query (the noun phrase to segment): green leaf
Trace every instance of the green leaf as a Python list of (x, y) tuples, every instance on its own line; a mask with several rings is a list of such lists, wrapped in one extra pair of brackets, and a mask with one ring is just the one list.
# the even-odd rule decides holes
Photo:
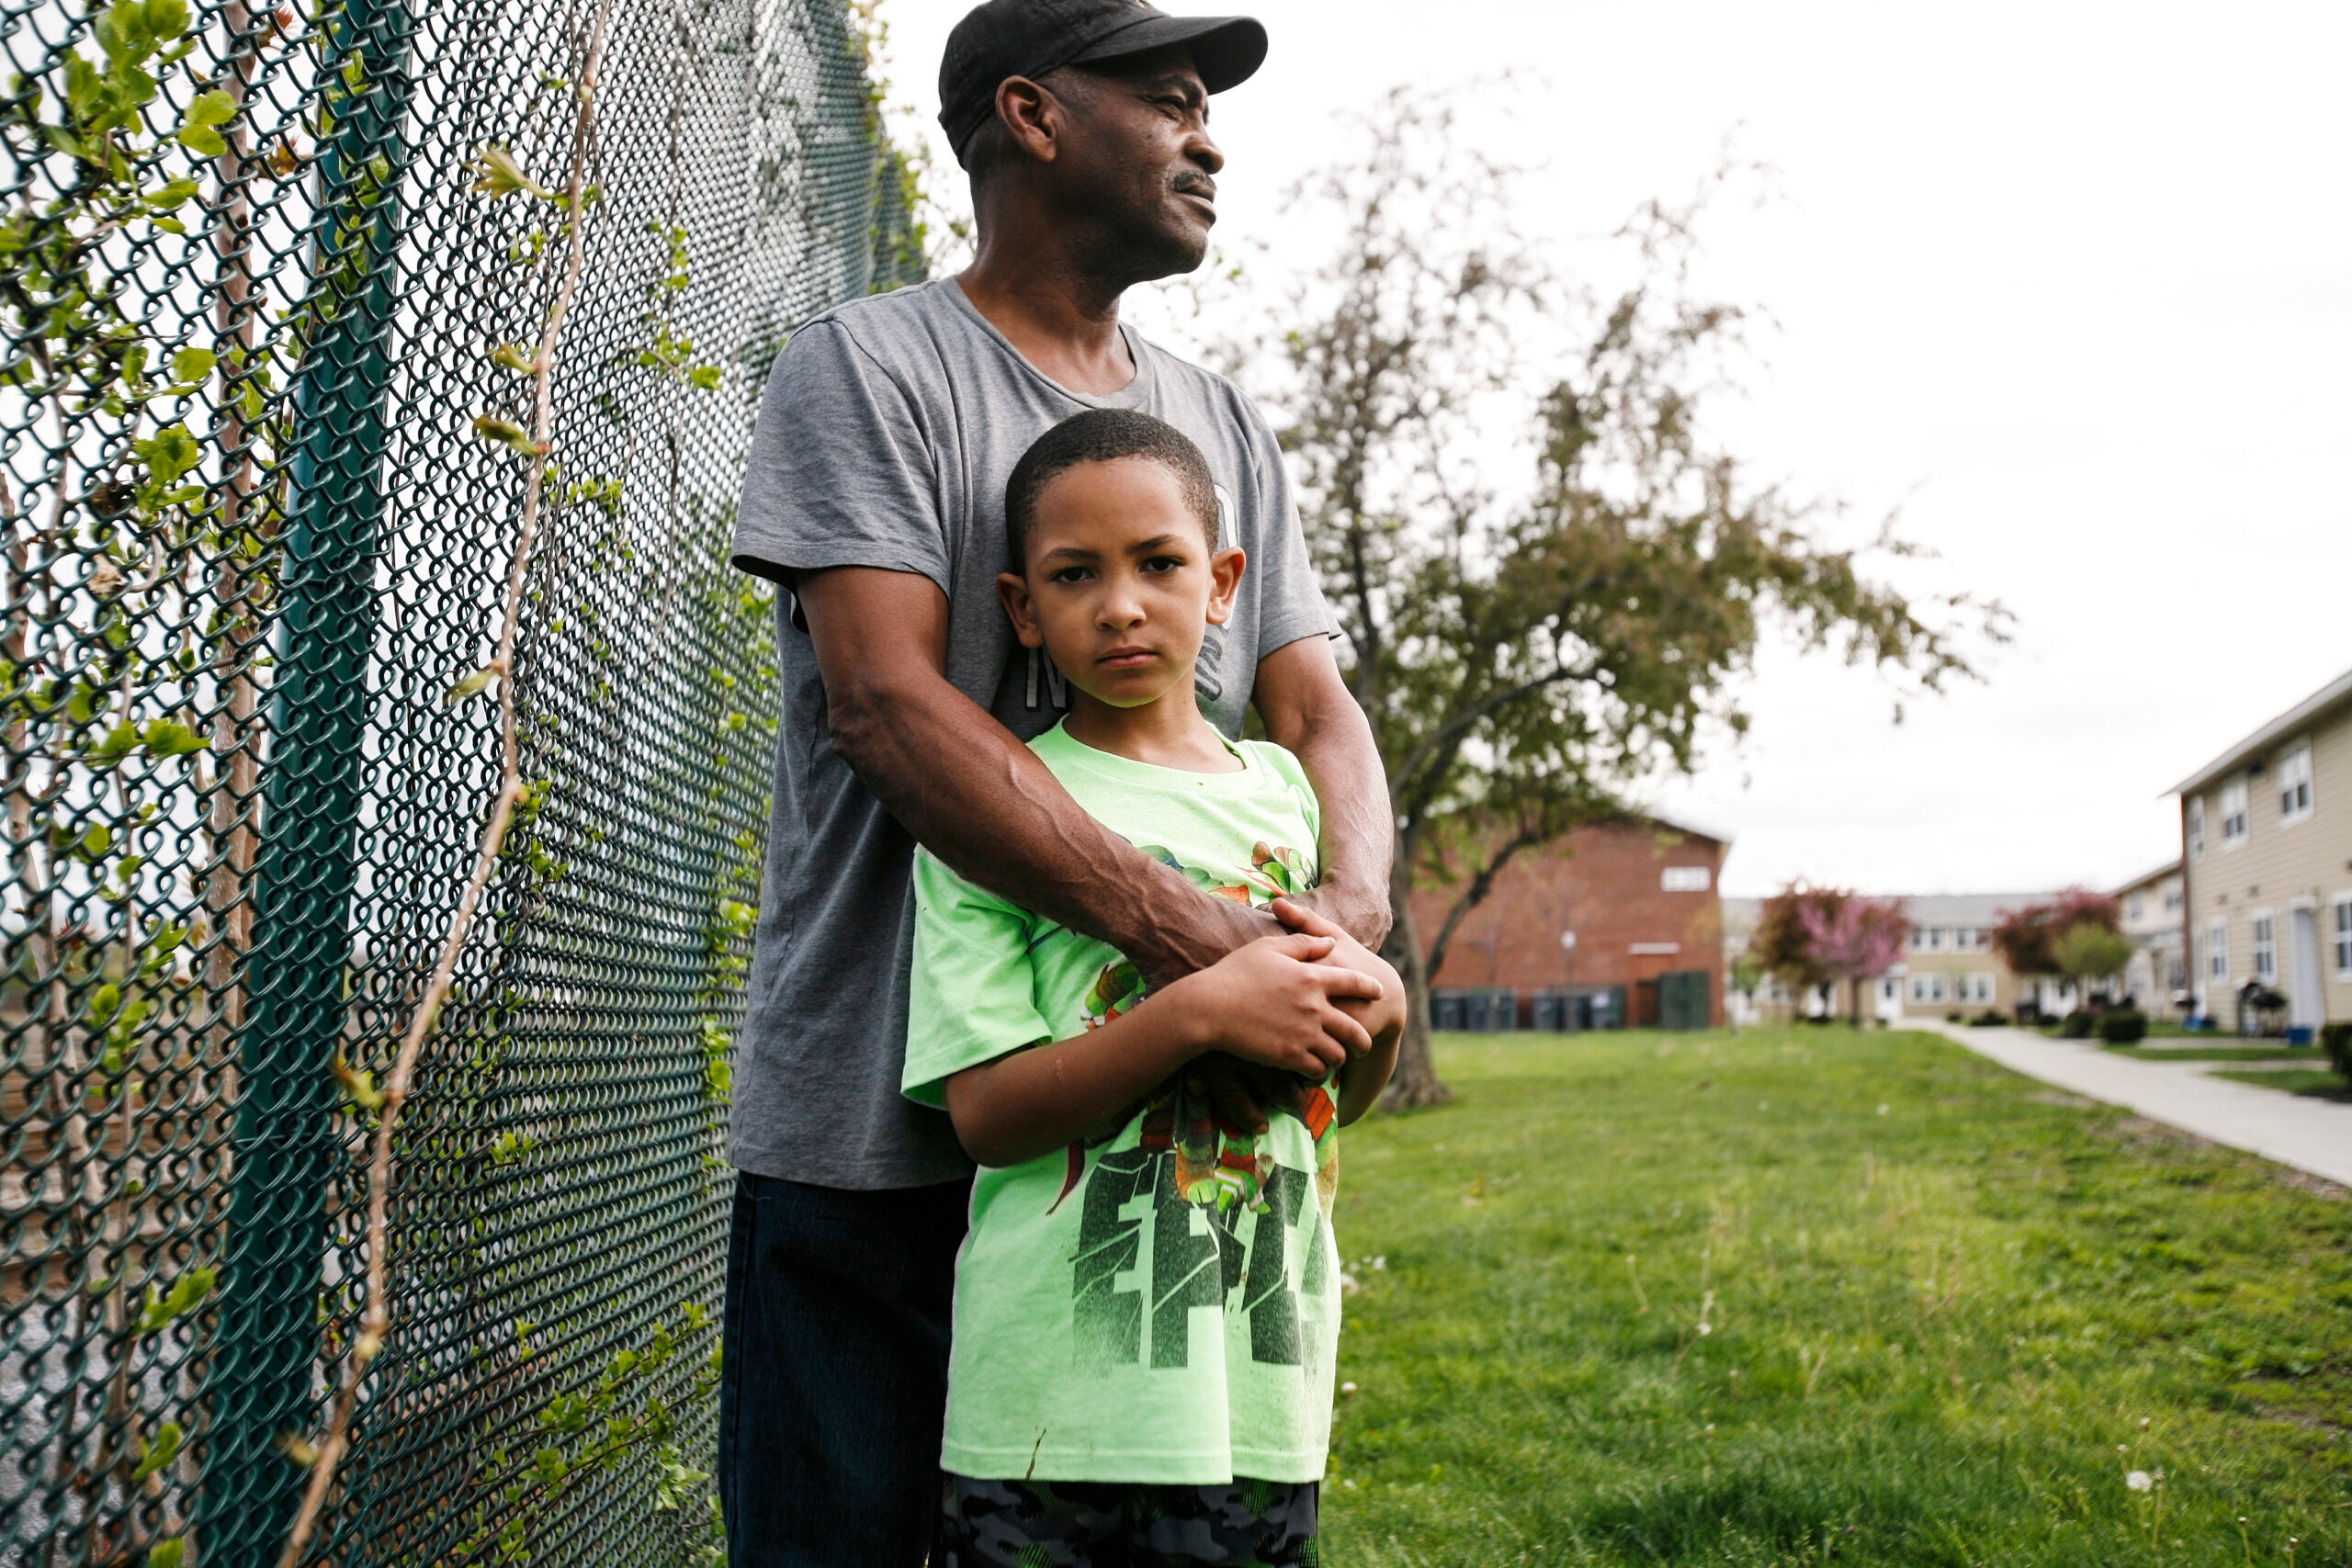
[(199, 383), (211, 373), (217, 363), (217, 356), (208, 350), (192, 346), (181, 349), (174, 354), (172, 360), (173, 380), (183, 385)]
[(498, 675), (498, 667), (494, 664), (482, 667), (454, 684), (446, 694), (446, 702), (452, 706), (482, 694)]
[(227, 143), (218, 131), (207, 127), (187, 127), (177, 132), (175, 139), (183, 146), (202, 155), (217, 157), (226, 154)]
[(66, 104), (76, 118), (85, 117), (104, 95), (104, 85), (95, 67), (77, 52), (69, 52), (64, 59)]
[(534, 1470), (543, 1483), (551, 1484), (561, 1480), (568, 1471), (569, 1467), (561, 1451), (552, 1447), (537, 1450), (534, 1455)]
[(189, 8), (184, 0), (143, 0), (143, 22), (148, 35), (157, 40), (176, 39), (187, 30), (190, 17)]
[(153, 438), (133, 442), (133, 450), (159, 483), (166, 487), (174, 485), (200, 462), (201, 448), (185, 426), (175, 424), (160, 429)]
[(167, 1420), (160, 1425), (153, 1441), (143, 1446), (142, 1455), (133, 1472), (133, 1483), (141, 1482), (154, 1474), (171, 1462), (179, 1450), (183, 1438), (182, 1429), (177, 1424)]
[(174, 1537), (157, 1542), (148, 1550), (145, 1568), (182, 1568), (185, 1556), (185, 1539)]
[(698, 389), (716, 389), (721, 385), (722, 369), (716, 366), (697, 366), (689, 370), (688, 378), (690, 386)]
[(159, 759), (168, 759), (208, 749), (210, 742), (180, 721), (166, 719), (151, 720), (145, 727), (144, 737), (147, 752)]
[(497, 198), (521, 192), (552, 203), (560, 199), (558, 193), (534, 180), (521, 166), (511, 152), (501, 147), (486, 146), (480, 150), (470, 166), (477, 175), (472, 191)]
[(510, 420), (492, 415), (481, 415), (473, 420), (473, 428), (476, 434), (485, 439), (509, 447), (524, 456), (537, 457), (544, 455), (528, 433), (519, 424)]
[(181, 1275), (167, 1291), (159, 1296), (151, 1285), (148, 1301), (142, 1311), (139, 1326), (140, 1333), (155, 1332), (198, 1305), (217, 1281), (217, 1270), (209, 1267), (196, 1267)]
[(349, 1100), (362, 1111), (372, 1112), (381, 1110), (386, 1098), (374, 1082), (372, 1072), (353, 1068), (339, 1053), (333, 1060), (331, 1070)]
[(216, 89), (200, 94), (190, 105), (184, 118), (184, 126), (215, 127), (225, 124), (234, 118), (238, 111), (237, 100), (225, 91)]
[(115, 766), (130, 755), (139, 744), (139, 732), (135, 724), (126, 721), (115, 726), (88, 754), (86, 760), (91, 766), (103, 769)]

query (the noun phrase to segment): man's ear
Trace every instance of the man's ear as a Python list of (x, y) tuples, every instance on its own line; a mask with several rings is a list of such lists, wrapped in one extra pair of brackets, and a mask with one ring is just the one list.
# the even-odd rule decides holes
[(1215, 552), (1210, 562), (1212, 588), (1205, 619), (1212, 625), (1225, 625), (1231, 617), (1238, 587), (1246, 568), (1246, 555), (1239, 547), (1228, 547)]
[(1064, 107), (1050, 90), (1029, 77), (1011, 76), (999, 83), (995, 101), (996, 113), (1015, 147), (1026, 156), (1040, 163), (1053, 163), (1064, 120)]
[(1043, 647), (1042, 629), (1035, 616), (1029, 586), (1024, 576), (1012, 572), (1003, 572), (997, 579), (998, 592), (1021, 645), (1032, 649)]

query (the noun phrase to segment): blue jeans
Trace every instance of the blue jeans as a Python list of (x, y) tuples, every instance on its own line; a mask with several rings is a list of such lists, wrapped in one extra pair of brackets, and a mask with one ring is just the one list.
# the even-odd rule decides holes
[(968, 1218), (968, 1180), (908, 1190), (844, 1191), (740, 1172), (733, 1208), (724, 1311), (717, 1471), (732, 1568), (922, 1568), (937, 1518), (955, 1259)]

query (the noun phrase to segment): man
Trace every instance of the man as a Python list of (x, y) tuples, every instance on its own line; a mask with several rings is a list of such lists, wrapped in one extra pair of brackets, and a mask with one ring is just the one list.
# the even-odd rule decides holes
[[(771, 372), (735, 541), (737, 565), (779, 581), (781, 719), (769, 852), (748, 1009), (736, 1059), (730, 1156), (740, 1172), (729, 1250), (720, 1419), (720, 1483), (735, 1567), (921, 1564), (935, 1509), (952, 1277), (972, 1168), (945, 1118), (901, 1098), (914, 843), (1005, 898), (1113, 944), (1163, 984), (1275, 929), (1265, 916), (1209, 897), (1092, 820), (1023, 743), (1057, 721), (1064, 695), (1057, 671), (1019, 652), (999, 599), (1004, 484), (1017, 457), (1042, 431), (1087, 407), (1135, 407), (1176, 425), (1210, 460), (1225, 533), (1250, 562), (1235, 613), (1199, 660), (1202, 709), (1230, 736), (1254, 704), (1270, 737), (1299, 756), (1324, 807), (1318, 910), (1373, 949), (1386, 928), (1390, 838), (1385, 787), (1368, 727), (1339, 676), (1280, 454), (1265, 420), (1230, 384), (1159, 351), (1117, 321), (1126, 288), (1196, 267), (1205, 252), (1222, 155), (1207, 133), (1208, 96), (1246, 80), (1265, 55), (1264, 29), (1250, 18), (1173, 18), (1135, 0), (989, 0), (957, 25), (942, 62), (942, 122), (971, 181), (979, 247), (962, 275), (837, 308), (800, 328)], [(1229, 1117), (1254, 1127), (1283, 1090), (1228, 1064), (1205, 1075)]]

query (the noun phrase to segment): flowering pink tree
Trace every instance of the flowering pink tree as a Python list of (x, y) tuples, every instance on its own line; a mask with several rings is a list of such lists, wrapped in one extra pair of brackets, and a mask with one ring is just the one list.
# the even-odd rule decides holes
[(1815, 964), (1826, 976), (1849, 980), (1852, 994), (1852, 1022), (1860, 1023), (1865, 986), (1893, 966), (1906, 946), (1910, 927), (1898, 904), (1849, 894), (1832, 897), (1800, 898), (1794, 908), (1795, 919)]

